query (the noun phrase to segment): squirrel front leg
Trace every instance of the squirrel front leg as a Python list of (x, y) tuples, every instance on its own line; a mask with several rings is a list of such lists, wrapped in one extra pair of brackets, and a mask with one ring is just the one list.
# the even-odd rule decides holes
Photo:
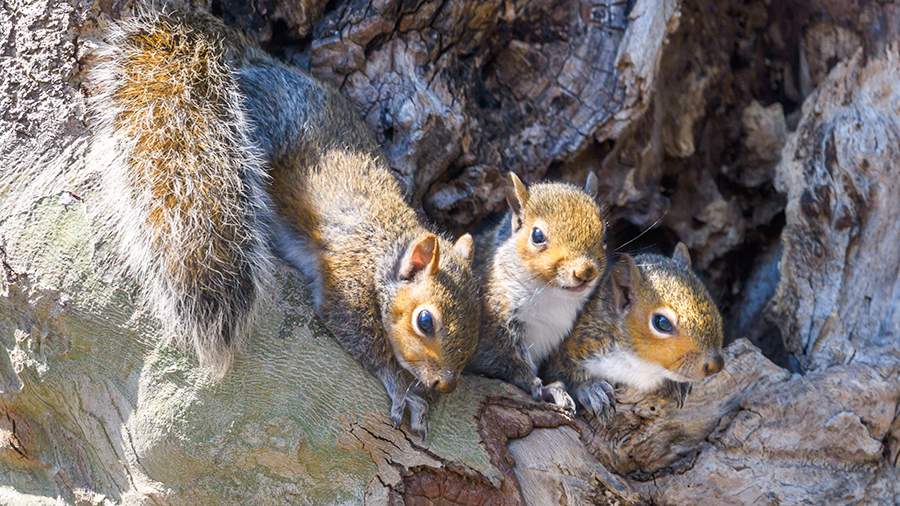
[(410, 429), (424, 441), (427, 435), (427, 429), (426, 416), (428, 408), (428, 401), (414, 388), (415, 384), (410, 375), (401, 369), (390, 366), (386, 366), (379, 371), (377, 375), (382, 382), (391, 400), (390, 416), (395, 428), (399, 428), (402, 424), (407, 408), (410, 414), (409, 421)]
[(542, 379), (535, 374), (536, 368), (528, 351), (521, 340), (517, 346), (518, 352), (512, 361), (512, 373), (508, 381), (529, 392), (534, 400), (548, 402), (570, 413), (575, 413), (575, 403), (563, 383), (558, 381), (544, 386)]
[(466, 371), (506, 381), (529, 393), (534, 400), (549, 402), (569, 412), (574, 412), (575, 408), (574, 402), (560, 382), (545, 386), (536, 373), (536, 367), (525, 344), (523, 339), (515, 339), (515, 332), (522, 330), (515, 327), (498, 332), (484, 332), (477, 351), (467, 366)]
[[(573, 390), (575, 396), (580, 404), (596, 418), (608, 419), (616, 410), (616, 401), (612, 384), (600, 378), (592, 378), (586, 382), (577, 385)], [(667, 379), (653, 394), (672, 403), (678, 408), (682, 408), (686, 399), (692, 388), (691, 383), (678, 382)]]

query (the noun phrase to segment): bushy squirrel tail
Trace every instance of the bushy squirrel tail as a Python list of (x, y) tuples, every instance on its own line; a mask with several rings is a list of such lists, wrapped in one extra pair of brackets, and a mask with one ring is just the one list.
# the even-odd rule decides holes
[(272, 264), (267, 235), (272, 207), (267, 192), (264, 164), (248, 134), (252, 130), (242, 106), (243, 100), (232, 68), (241, 51), (216, 20), (208, 16), (161, 11), (140, 13), (109, 28), (108, 42), (97, 51), (98, 60), (90, 75), (96, 91), (90, 105), (97, 124), (92, 149), (98, 165), (124, 265), (144, 288), (146, 299), (172, 340), (195, 350), (202, 366), (212, 367), (218, 376), (225, 373), (272, 278)]

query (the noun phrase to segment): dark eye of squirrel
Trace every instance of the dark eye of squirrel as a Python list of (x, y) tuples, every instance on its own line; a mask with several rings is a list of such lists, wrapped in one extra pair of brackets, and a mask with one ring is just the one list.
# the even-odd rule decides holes
[(674, 327), (671, 321), (665, 316), (661, 314), (657, 313), (652, 316), (652, 324), (655, 329), (656, 330), (661, 333), (670, 334), (674, 331)]
[(543, 232), (539, 228), (533, 227), (531, 235), (531, 240), (533, 244), (538, 245), (542, 244), (546, 242), (546, 238)]
[(416, 318), (416, 322), (419, 329), (424, 335), (429, 336), (433, 336), (434, 332), (434, 325), (433, 316), (431, 312), (426, 309), (422, 309), (418, 314)]

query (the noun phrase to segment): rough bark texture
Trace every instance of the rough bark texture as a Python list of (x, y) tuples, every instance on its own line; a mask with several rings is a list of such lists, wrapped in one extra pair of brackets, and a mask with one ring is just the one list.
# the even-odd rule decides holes
[(259, 38), (265, 48), (337, 85), (358, 105), (410, 195), (431, 218), (449, 228), (467, 228), (502, 204), (501, 175), (513, 169), (530, 181), (545, 176), (574, 180), (595, 169), (614, 230), (611, 247), (635, 252), (653, 246), (668, 253), (677, 240), (685, 241), (727, 318), (729, 341), (725, 371), (695, 387), (683, 409), (623, 391), (612, 423), (565, 416), (530, 403), (514, 387), (470, 376), (432, 409), (427, 442), (390, 427), (383, 389), (345, 354), (312, 317), (301, 283), (287, 268), (279, 273), (280, 289), (232, 372), (219, 384), (195, 370), (193, 357), (161, 345), (155, 321), (138, 304), (137, 284), (118, 275), (97, 207), (97, 168), (84, 165), (88, 132), (82, 74), (99, 27), (126, 11), (128, 1), (6, 0), (0, 10), (0, 503), (330, 503), (495, 504), (898, 503), (900, 441), (900, 172), (900, 8), (896, 2), (754, 2), (695, 0), (578, 1), (574, 0), (313, 1), (195, 2)]

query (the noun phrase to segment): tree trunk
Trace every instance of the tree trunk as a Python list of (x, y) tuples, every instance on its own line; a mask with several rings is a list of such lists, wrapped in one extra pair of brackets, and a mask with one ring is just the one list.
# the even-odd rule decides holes
[(550, 411), (508, 384), (471, 376), (431, 408), (427, 441), (391, 427), (382, 386), (349, 358), (312, 316), (304, 286), (290, 269), (280, 268), (278, 291), (230, 373), (217, 383), (196, 368), (194, 357), (163, 345), (154, 319), (140, 306), (139, 281), (121, 276), (98, 205), (98, 168), (85, 165), (89, 126), (82, 75), (104, 23), (125, 14), (127, 1), (7, 0), (0, 9), (0, 454), (0, 503), (286, 503), (541, 504), (897, 503), (900, 443), (900, 172), (900, 5), (861, 0), (849, 8), (829, 0), (795, 3), (692, 0), (595, 0), (291, 1), (213, 1), (204, 7), (257, 37), (264, 48), (336, 85), (357, 104), (410, 196), (429, 216), (449, 229), (469, 228), (503, 205), (502, 174), (512, 169), (529, 181), (547, 176), (575, 181), (596, 170), (612, 225), (611, 250), (670, 249), (683, 239), (725, 314), (729, 333), (725, 370), (695, 387), (682, 408), (622, 390), (618, 412), (609, 424)]

